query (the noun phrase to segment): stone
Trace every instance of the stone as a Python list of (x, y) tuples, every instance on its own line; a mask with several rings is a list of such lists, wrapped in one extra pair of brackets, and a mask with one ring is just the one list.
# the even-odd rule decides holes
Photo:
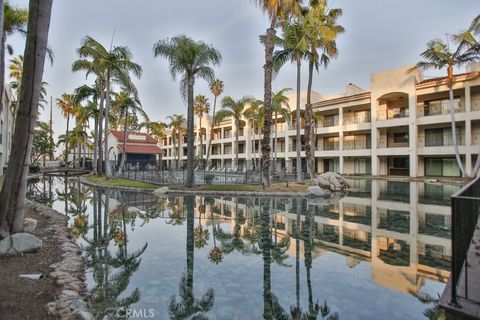
[(326, 197), (330, 195), (330, 192), (327, 190), (323, 189), (318, 186), (311, 186), (307, 188), (307, 195), (310, 197)]
[(30, 218), (25, 218), (24, 221), (24, 232), (28, 233), (32, 233), (35, 231), (37, 224), (37, 220)]
[(13, 255), (19, 253), (34, 252), (41, 248), (43, 244), (42, 240), (39, 239), (33, 235), (28, 233), (16, 233), (0, 241), (0, 254), (8, 254)]
[(331, 191), (335, 191), (335, 192), (344, 190), (349, 188), (349, 186), (346, 180), (339, 174), (335, 172), (326, 172), (319, 175), (314, 179), (313, 180), (314, 185), (318, 185), (320, 187)]
[(141, 210), (135, 207), (128, 207), (127, 210), (129, 213), (137, 213)]
[(327, 181), (324, 177), (320, 176), (315, 179), (314, 180), (314, 184), (317, 185), (322, 188), (326, 189), (330, 189), (330, 183), (328, 179)]
[(81, 299), (74, 299), (76, 300), (72, 300), (69, 304), (69, 308), (72, 310), (80, 309), (84, 309), (87, 308), (87, 304)]
[(168, 187), (160, 187), (153, 191), (153, 194), (156, 196), (160, 196), (165, 194), (168, 193), (169, 189)]
[(71, 319), (78, 320), (95, 320), (94, 316), (89, 312), (85, 310), (76, 310), (78, 311), (74, 312), (71, 318)]

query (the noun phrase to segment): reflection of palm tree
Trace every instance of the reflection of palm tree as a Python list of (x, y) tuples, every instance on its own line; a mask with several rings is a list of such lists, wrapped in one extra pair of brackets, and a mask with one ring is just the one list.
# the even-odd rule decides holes
[(180, 199), (181, 198), (178, 197), (174, 198), (170, 198), (169, 205), (169, 216), (170, 220), (166, 221), (167, 224), (178, 225), (182, 225), (185, 220), (184, 214), (184, 210), (183, 205), (180, 205)]
[(444, 311), (439, 305), (439, 298), (441, 297), (436, 298), (432, 296), (427, 293), (417, 293), (409, 289), (409, 293), (417, 298), (421, 303), (425, 305), (429, 305), (429, 307), (423, 311), (424, 316), (431, 320), (445, 320), (446, 316)]
[(214, 292), (212, 288), (208, 289), (201, 299), (196, 299), (193, 294), (193, 286), (194, 280), (193, 276), (194, 270), (194, 197), (192, 196), (185, 197), (187, 212), (187, 241), (186, 245), (187, 259), (187, 267), (186, 271), (182, 276), (179, 285), (179, 294), (180, 300), (174, 295), (171, 297), (169, 305), (169, 312), (171, 319), (185, 319), (189, 318), (196, 319), (207, 319), (205, 313), (211, 310), (214, 304)]

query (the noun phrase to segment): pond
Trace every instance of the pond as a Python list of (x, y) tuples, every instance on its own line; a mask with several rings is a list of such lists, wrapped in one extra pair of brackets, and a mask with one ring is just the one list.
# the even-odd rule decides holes
[(443, 290), (449, 275), (449, 263), (451, 253), (449, 219), (450, 211), (448, 198), (459, 186), (405, 182), (356, 180), (351, 182), (354, 187), (345, 197), (328, 202), (297, 198), (187, 197), (170, 196), (156, 199), (153, 195), (88, 187), (76, 181), (50, 177), (29, 183), (28, 195), (30, 199), (44, 203), (70, 216), (71, 232), (83, 249), (87, 262), (87, 278), (91, 304), (98, 319), (120, 318), (128, 308), (131, 315), (160, 319), (181, 319), (196, 316), (200, 319), (249, 319), (274, 318), (297, 319), (301, 313), (319, 319), (337, 316), (341, 319), (425, 319), (424, 311), (434, 310), (434, 304), (422, 303), (427, 294), (435, 299)]

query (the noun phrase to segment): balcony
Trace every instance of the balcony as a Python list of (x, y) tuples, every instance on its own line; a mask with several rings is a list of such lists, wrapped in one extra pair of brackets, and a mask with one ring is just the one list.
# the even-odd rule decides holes
[(344, 114), (343, 120), (343, 124), (346, 125), (362, 124), (371, 122), (371, 116), (370, 112), (366, 111), (367, 112), (358, 113), (354, 115), (350, 115), (346, 116)]
[(334, 115), (332, 116), (327, 116), (323, 117), (323, 119), (317, 122), (317, 126), (318, 128), (327, 127), (331, 127), (338, 126), (339, 124), (339, 117), (338, 115)]
[[(420, 105), (419, 116), (447, 115), (451, 114), (450, 113), (450, 100), (439, 100), (435, 101), (427, 101)], [(454, 113), (464, 112), (465, 110), (464, 106), (460, 99), (456, 99), (453, 101), (454, 107)]]
[(344, 150), (356, 150), (371, 149), (371, 142), (369, 137), (368, 139), (364, 139), (358, 140), (354, 139), (352, 142), (352, 140), (348, 141), (344, 141)]
[(409, 111), (408, 107), (399, 107), (397, 108), (388, 108), (385, 110), (377, 110), (377, 120), (381, 121), (384, 120), (403, 118), (409, 117)]
[(323, 148), (320, 150), (328, 151), (339, 150), (339, 142), (337, 141), (335, 142), (324, 142), (323, 144)]

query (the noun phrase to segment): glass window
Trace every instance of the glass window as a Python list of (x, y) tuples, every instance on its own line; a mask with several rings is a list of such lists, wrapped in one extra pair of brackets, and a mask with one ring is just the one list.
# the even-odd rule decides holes
[(409, 137), (408, 132), (400, 132), (398, 133), (394, 133), (393, 136), (394, 143), (408, 143), (409, 141)]

